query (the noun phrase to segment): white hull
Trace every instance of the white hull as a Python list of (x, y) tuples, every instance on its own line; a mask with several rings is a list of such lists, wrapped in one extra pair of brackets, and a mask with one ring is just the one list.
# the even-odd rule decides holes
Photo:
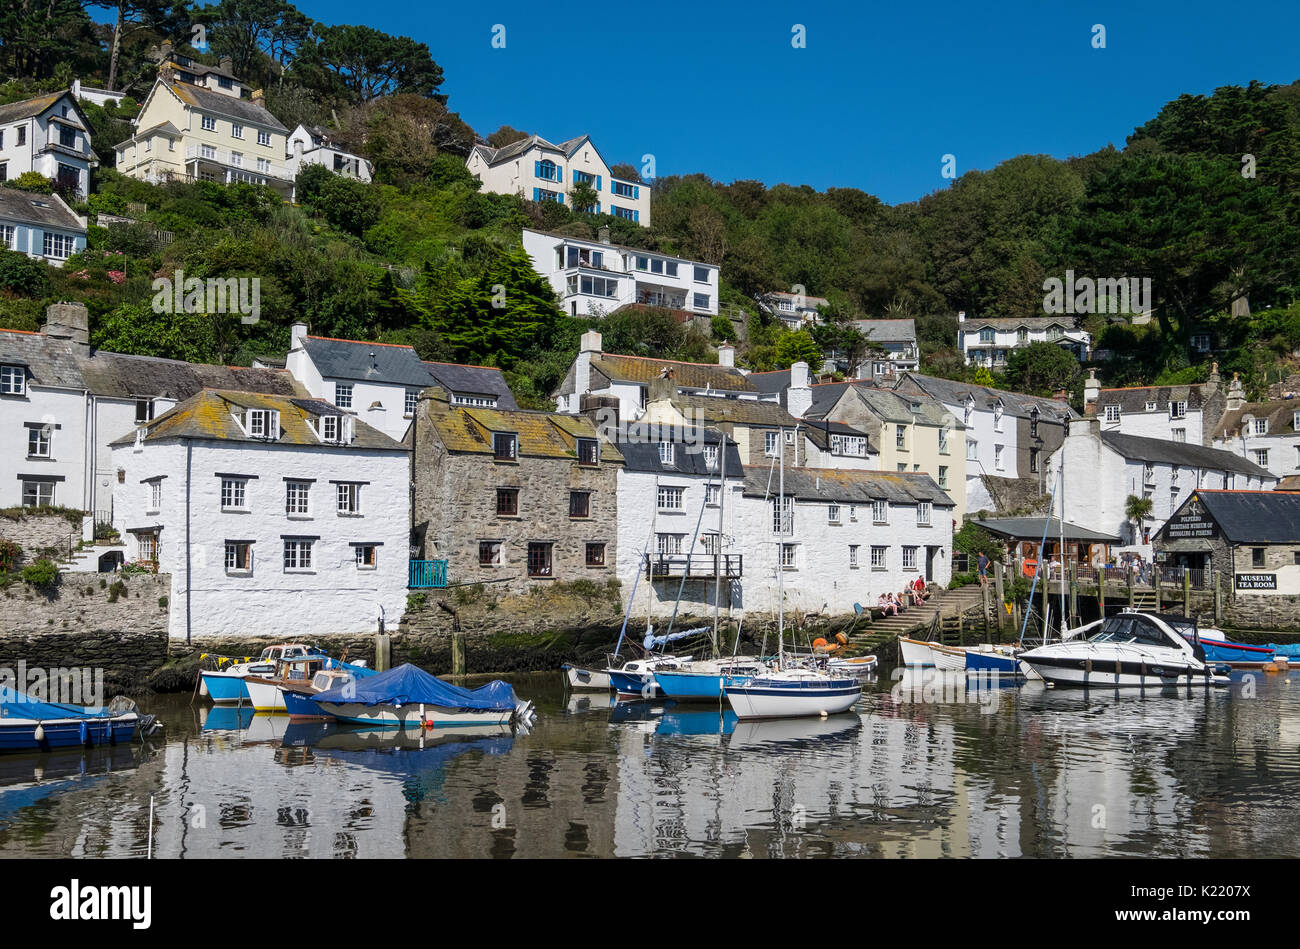
[(608, 672), (583, 669), (569, 665), (565, 670), (569, 686), (576, 691), (610, 691), (612, 686)]
[(335, 717), (348, 721), (380, 727), (420, 728), (422, 724), (437, 726), (454, 725), (465, 725), (510, 724), (515, 713), (513, 709), (468, 710), (450, 709), (427, 705), (410, 704), (399, 707), (383, 705), (370, 706), (353, 703), (322, 703), (322, 709)]
[(929, 643), (900, 637), (899, 642), (901, 658), (904, 666), (926, 667), (935, 665), (935, 659)]
[(959, 648), (942, 646), (936, 644), (929, 649), (933, 658), (933, 663), (936, 668), (943, 671), (963, 671), (966, 667), (966, 654), (964, 649)]
[(876, 670), (878, 663), (876, 656), (857, 657), (849, 659), (834, 659), (830, 660), (827, 667), (830, 672), (857, 675), (866, 675)]
[(831, 715), (846, 711), (854, 706), (862, 696), (860, 690), (846, 694), (794, 694), (766, 695), (728, 691), (727, 698), (738, 718), (747, 719), (778, 718)]
[[(1052, 668), (1027, 661), (1028, 665), (1046, 681), (1059, 685), (1095, 688), (1148, 688), (1216, 686), (1226, 684), (1227, 677), (1205, 674), (1202, 670), (1194, 669), (1190, 674), (1184, 669), (1179, 675), (1166, 675), (1131, 673), (1107, 671), (1094, 665), (1093, 670)], [(1173, 670), (1169, 666), (1160, 668)]]
[(252, 707), (259, 712), (285, 712), (286, 708), (279, 686), (251, 678), (245, 678), (245, 686), (248, 691)]

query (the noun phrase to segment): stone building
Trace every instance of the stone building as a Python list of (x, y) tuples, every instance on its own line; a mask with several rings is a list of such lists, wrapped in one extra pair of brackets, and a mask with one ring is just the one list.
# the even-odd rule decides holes
[(1234, 379), (1234, 389), (1230, 390), (1227, 410), (1219, 422), (1213, 436), (1212, 447), (1232, 452), (1268, 470), (1280, 479), (1300, 474), (1300, 399), (1289, 398), (1249, 404), (1234, 396), (1241, 384)]
[(406, 444), (413, 449), (413, 546), (420, 559), (447, 559), (448, 583), (491, 582), (516, 593), (539, 583), (585, 579), (601, 583), (616, 578), (617, 476), (624, 459), (616, 446), (601, 439), (595, 424), (585, 417), (556, 413), (453, 406), (445, 389), (436, 386), (421, 392)]
[[(1213, 363), (1209, 379), (1203, 384), (1102, 389), (1093, 369), (1085, 383), (1084, 398), (1084, 414), (1100, 419), (1101, 431), (1209, 446), (1224, 414), (1230, 395), (1223, 392), (1217, 363)], [(1240, 393), (1240, 383), (1234, 375), (1234, 384)]]
[(1280, 491), (1194, 490), (1153, 537), (1156, 559), (1173, 568), (1185, 567), (1197, 571), (1210, 570), (1210, 585), (1216, 586), (1234, 614), (1232, 624), (1271, 629), (1291, 628), (1300, 623), (1300, 494)]

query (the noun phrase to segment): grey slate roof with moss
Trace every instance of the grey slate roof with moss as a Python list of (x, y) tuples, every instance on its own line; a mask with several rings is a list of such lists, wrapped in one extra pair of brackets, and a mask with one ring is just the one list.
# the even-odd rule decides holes
[(1176, 464), (1189, 467), (1232, 472), (1259, 478), (1272, 479), (1273, 475), (1265, 469), (1231, 452), (1188, 443), (1109, 432), (1100, 432), (1101, 441), (1125, 458), (1146, 462)]
[[(886, 500), (893, 504), (913, 505), (921, 501), (927, 501), (938, 507), (954, 507), (955, 503), (928, 474), (921, 472), (887, 472), (799, 467), (786, 469), (784, 473), (784, 493), (803, 501), (868, 504), (876, 500)], [(746, 466), (744, 495), (754, 497), (774, 496), (778, 490), (778, 477), (766, 466)]]
[(1273, 491), (1240, 491), (1198, 490), (1195, 495), (1218, 525), (1227, 541), (1235, 543), (1285, 544), (1300, 545), (1300, 493)]
[(0, 185), (0, 218), (8, 220), (82, 234), (86, 233), (86, 227), (81, 221), (57, 196), (31, 193)]
[(1004, 413), (1013, 417), (1030, 418), (1032, 410), (1036, 408), (1042, 421), (1063, 421), (1077, 416), (1067, 403), (1048, 398), (1034, 396), (910, 372), (905, 372), (897, 384), (902, 387), (908, 379), (924, 392), (948, 405), (964, 403), (967, 398), (973, 399), (976, 408), (991, 410), (1000, 400), (1003, 405)]

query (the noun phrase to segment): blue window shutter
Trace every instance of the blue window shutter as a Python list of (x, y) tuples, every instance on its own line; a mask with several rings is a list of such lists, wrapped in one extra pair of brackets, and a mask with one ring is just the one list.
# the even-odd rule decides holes
[(639, 186), (633, 186), (633, 195), (634, 199), (639, 199)]
[(562, 166), (557, 166), (556, 170), (557, 174), (556, 180), (561, 183), (565, 182), (564, 181), (564, 174)]
[(541, 167), (541, 161), (535, 161), (535, 176), (540, 178), (542, 176)]
[(557, 200), (560, 205), (564, 204), (564, 195), (561, 193), (557, 195)]
[(596, 190), (601, 192), (602, 188), (602, 178), (598, 175), (596, 178)]
[(533, 190), (533, 201), (535, 202), (539, 200), (539, 189), (535, 187)]
[(634, 209), (633, 214), (633, 218), (634, 222), (639, 222), (639, 211)]

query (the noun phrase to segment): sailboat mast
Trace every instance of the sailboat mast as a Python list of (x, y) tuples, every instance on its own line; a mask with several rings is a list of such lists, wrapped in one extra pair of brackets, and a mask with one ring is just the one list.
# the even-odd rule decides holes
[(1062, 452), (1062, 458), (1058, 473), (1058, 492), (1061, 501), (1060, 518), (1060, 546), (1061, 576), (1058, 580), (1061, 584), (1061, 593), (1059, 619), (1062, 630), (1062, 640), (1064, 640), (1068, 622), (1066, 611), (1065, 575), (1067, 570), (1067, 559), (1065, 551), (1064, 517), (1065, 511), (1065, 500), (1063, 487), (1064, 479), (1064, 452)]
[(779, 427), (778, 434), (779, 474), (778, 507), (779, 518), (777, 570), (778, 576), (778, 613), (779, 617), (778, 634), (778, 669), (783, 668), (783, 606), (784, 540), (787, 514), (784, 490), (784, 429)]
[(722, 432), (719, 443), (720, 469), (718, 532), (715, 542), (715, 593), (713, 635), (714, 655), (720, 655), (719, 644), (719, 618), (722, 571), (726, 556), (722, 553), (725, 502), (726, 492), (725, 486), (726, 468), (726, 435)]

